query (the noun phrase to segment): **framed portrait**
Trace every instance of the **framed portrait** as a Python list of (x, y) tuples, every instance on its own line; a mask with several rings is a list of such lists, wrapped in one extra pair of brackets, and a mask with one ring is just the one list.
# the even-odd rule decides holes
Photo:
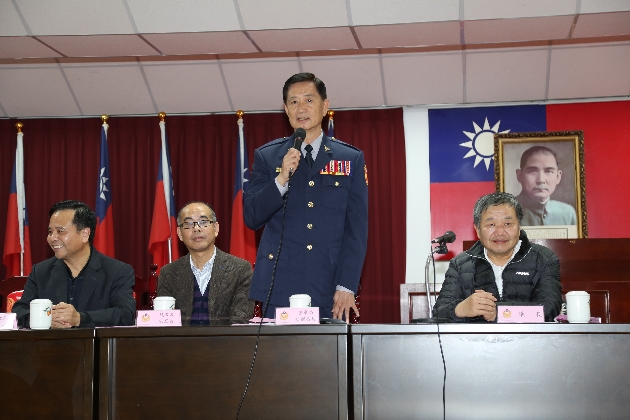
[(582, 131), (564, 131), (562, 132), (540, 132), (495, 134), (495, 176), (496, 190), (510, 193), (516, 196), (523, 209), (524, 216), (521, 225), (530, 239), (587, 238), (587, 223), (584, 164), (584, 140)]

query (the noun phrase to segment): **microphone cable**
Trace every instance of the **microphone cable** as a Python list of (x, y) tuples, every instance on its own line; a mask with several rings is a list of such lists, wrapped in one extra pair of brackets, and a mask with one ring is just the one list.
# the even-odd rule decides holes
[[(437, 329), (437, 333), (439, 344), (443, 365), (443, 373), (444, 371), (443, 380), (442, 394), (443, 410), (443, 419), (446, 419), (445, 413), (446, 409), (445, 395), (446, 375), (446, 367), (442, 344), (440, 331), (439, 322), (436, 322)], [(436, 293), (436, 271), (434, 255), (432, 252), (431, 256), (433, 268), (434, 283), (433, 281), (434, 289), (434, 293)], [(429, 308), (430, 312), (433, 309)], [(428, 290), (427, 293), (431, 293)], [(436, 300), (437, 302), (437, 295)]]
[(254, 353), (245, 388), (238, 407), (236, 418), (238, 420), (240, 416), (240, 412), (248, 390), (250, 383), (257, 355), (261, 330), (266, 311), (269, 304), (272, 291), (274, 285), (276, 270), (282, 248), (284, 232), (284, 225), (287, 205), (290, 188), (290, 181), (294, 173), (290, 173), (288, 189), (284, 197), (284, 201), (281, 225), (281, 228), (279, 246), (276, 259), (273, 267), (269, 291), (265, 303), (262, 307), (261, 316), (256, 337)]

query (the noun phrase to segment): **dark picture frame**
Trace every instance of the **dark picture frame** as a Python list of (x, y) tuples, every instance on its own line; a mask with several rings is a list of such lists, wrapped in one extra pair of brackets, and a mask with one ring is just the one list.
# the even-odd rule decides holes
[[(530, 224), (522, 223), (522, 227), (531, 239), (587, 238), (587, 222), (584, 159), (584, 140), (583, 131), (561, 131), (557, 132), (535, 132), (494, 134), (495, 162), (495, 180), (496, 190), (510, 193), (518, 197), (525, 211), (527, 197), (517, 178), (517, 170), (520, 170), (522, 154), (531, 147), (540, 146), (553, 150), (557, 156), (558, 171), (561, 175), (560, 179), (550, 197), (560, 208), (567, 210), (566, 203), (575, 209), (576, 223), (564, 225)], [(543, 154), (551, 155), (545, 152)]]

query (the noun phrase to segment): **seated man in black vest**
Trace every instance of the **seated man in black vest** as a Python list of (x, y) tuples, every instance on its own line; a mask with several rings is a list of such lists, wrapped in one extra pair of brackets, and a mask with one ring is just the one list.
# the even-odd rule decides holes
[(175, 309), (181, 309), (182, 325), (204, 325), (230, 323), (246, 323), (253, 316), (254, 302), (248, 298), (252, 272), (251, 264), (247, 261), (221, 251), (214, 244), (219, 232), (219, 226), (213, 209), (208, 204), (201, 202), (191, 202), (182, 208), (178, 214), (177, 220), (178, 226), (177, 231), (179, 239), (186, 245), (189, 253), (175, 261), (162, 267), (158, 280), (157, 296), (170, 296), (176, 298)]
[(520, 231), (520, 223), (523, 217), (522, 208), (514, 196), (508, 193), (498, 192), (481, 197), (476, 203), (473, 211), (474, 225), (479, 240), (467, 251), (460, 254), (451, 260), (440, 293), (433, 310), (434, 317), (447, 318), (456, 322), (492, 322), (496, 320), (496, 303), (500, 301), (533, 302), (544, 306), (545, 321), (551, 322), (560, 312), (561, 304), (560, 263), (554, 252), (543, 246), (530, 243), (524, 231)]
[(13, 305), (12, 312), (17, 314), (19, 327), (29, 327), (30, 302), (35, 299), (48, 299), (53, 302), (51, 328), (92, 327), (128, 325), (134, 325), (135, 305), (132, 289), (135, 283), (135, 275), (131, 266), (101, 254), (92, 246), (96, 227), (96, 215), (85, 203), (69, 200), (56, 203), (50, 210), (50, 218), (47, 241), (56, 256), (34, 265), (25, 285), (22, 298)]

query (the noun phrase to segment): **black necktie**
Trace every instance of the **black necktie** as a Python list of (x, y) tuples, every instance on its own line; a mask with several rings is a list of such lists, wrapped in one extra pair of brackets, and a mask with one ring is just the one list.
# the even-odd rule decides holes
[(311, 167), (312, 169), (314, 161), (311, 153), (313, 149), (313, 147), (309, 144), (305, 146), (306, 154), (305, 158), (310, 168)]

